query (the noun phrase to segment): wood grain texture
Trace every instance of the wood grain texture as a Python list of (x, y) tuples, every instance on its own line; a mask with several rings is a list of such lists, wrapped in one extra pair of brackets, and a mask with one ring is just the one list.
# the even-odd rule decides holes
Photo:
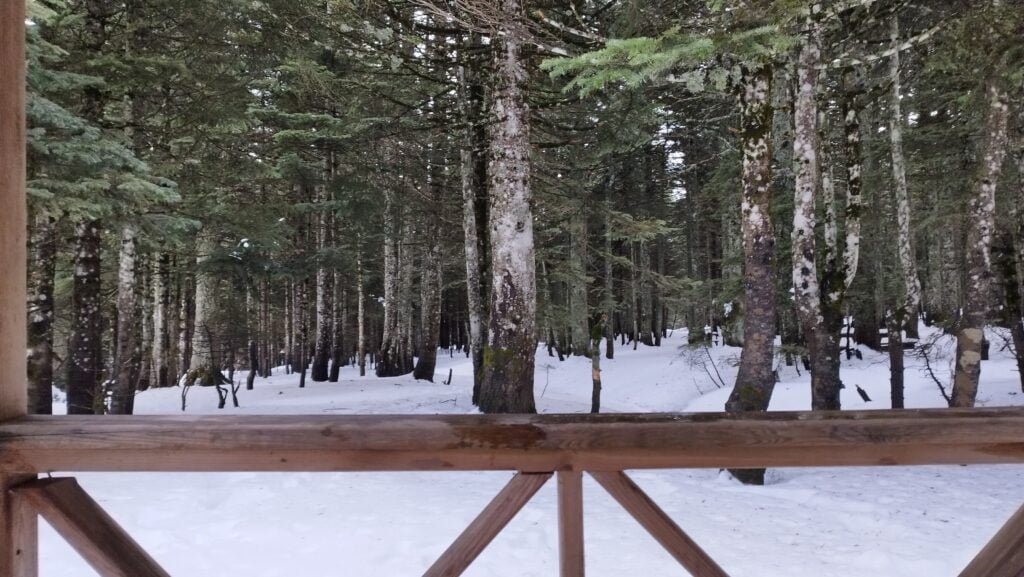
[(960, 574), (960, 577), (1024, 577), (1024, 506), (1022, 506), (998, 532), (993, 538)]
[(0, 498), (0, 540), (2, 546), (0, 553), (0, 575), (15, 577), (38, 577), (39, 570), (38, 533), (38, 517), (34, 509), (23, 499), (18, 498), (9, 488), (30, 480), (34, 480), (35, 476), (9, 477), (0, 477), (0, 485), (3, 489)]
[(1, 0), (0, 5), (0, 272), (0, 366), (8, 377), (0, 386), (0, 420), (25, 414), (27, 410), (26, 363), (27, 330), (26, 325), (26, 282), (25, 107), (25, 45), (24, 41), (25, 1)]
[(741, 414), (531, 415), (202, 416), (28, 416), (0, 424), (0, 473), (32, 473), (54, 471), (271, 471), (514, 470), (541, 472), (560, 470), (612, 471), (651, 468), (755, 468), (762, 467), (1011, 463), (1024, 462), (1024, 408), (992, 409)]
[(55, 478), (31, 481), (13, 489), (16, 498), (24, 500), (36, 511), (74, 548), (101, 577), (170, 577), (72, 478)]
[(729, 577), (726, 573), (663, 511), (623, 472), (594, 472), (590, 473), (607, 492), (628, 512), (694, 577)]
[(487, 546), (551, 477), (551, 473), (521, 473), (515, 475), (512, 479), (472, 522), (456, 540), (424, 574), (424, 577), (456, 577), (462, 574)]
[(559, 471), (557, 475), (560, 566), (560, 577), (581, 577), (585, 576), (584, 519), (582, 480), (582, 473), (578, 471)]

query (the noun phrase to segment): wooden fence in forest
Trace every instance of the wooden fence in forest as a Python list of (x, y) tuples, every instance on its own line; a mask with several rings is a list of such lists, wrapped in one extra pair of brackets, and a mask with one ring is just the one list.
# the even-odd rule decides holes
[[(34, 577), (37, 571), (36, 516), (41, 515), (104, 577), (154, 577), (168, 575), (70, 477), (35, 479), (39, 474), (54, 471), (460, 471), (509, 470), (517, 473), (424, 575), (431, 577), (460, 575), (549, 478), (557, 477), (561, 576), (584, 576), (582, 474), (589, 474), (695, 577), (723, 577), (728, 574), (625, 474), (630, 469), (1024, 463), (1024, 408), (1000, 409), (767, 413), (757, 415), (685, 414), (391, 416), (95, 417), (18, 417), (0, 424), (0, 474), (8, 485), (4, 501), (4, 576)], [(964, 577), (1021, 577), (1024, 573), (1024, 511), (1023, 507), (960, 575)]]
[[(584, 573), (582, 474), (590, 474), (695, 577), (722, 576), (727, 574), (624, 474), (629, 469), (696, 467), (723, 468), (1005, 463), (1024, 462), (1024, 409), (899, 411), (826, 413), (778, 413), (741, 417), (716, 414), (686, 415), (238, 417), (28, 417), (24, 381), (26, 340), (24, 0), (0, 0), (0, 368), (7, 379), (0, 384), (0, 577), (36, 577), (38, 572), (37, 521), (42, 515), (104, 577), (155, 577), (168, 575), (71, 478), (39, 479), (39, 474), (57, 471), (394, 471), (509, 470), (517, 474), (424, 575), (458, 576), (548, 479), (557, 475), (562, 576), (579, 577)], [(1020, 510), (962, 573), (961, 577), (1024, 577), (1024, 509)]]

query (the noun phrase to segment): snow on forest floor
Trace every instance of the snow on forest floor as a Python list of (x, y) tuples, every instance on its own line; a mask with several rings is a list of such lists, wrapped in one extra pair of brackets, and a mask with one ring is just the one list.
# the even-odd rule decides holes
[[(423, 572), (509, 479), (510, 473), (452, 473), (166, 474), (79, 474), (80, 483), (173, 575), (200, 577), (413, 576)], [(776, 469), (765, 487), (744, 487), (716, 470), (641, 471), (631, 476), (734, 577), (953, 577), (1024, 500), (1024, 466), (929, 467)], [(359, 377), (354, 367), (344, 367), (340, 383), (311, 383), (297, 389), (297, 376), (278, 371), (269, 379), (257, 379), (255, 391), (239, 391), (240, 408), (217, 410), (214, 390), (195, 388), (188, 395), (187, 414), (242, 414), (471, 413), (471, 364), (464, 356), (440, 357), (435, 384), (400, 378)], [(730, 390), (713, 382), (733, 383), (739, 348), (686, 348), (685, 332), (677, 331), (659, 347), (617, 347), (615, 360), (602, 359), (604, 412), (721, 411)], [(589, 478), (585, 479), (587, 570), (590, 576), (683, 576), (687, 573)], [(555, 486), (549, 482), (465, 573), (471, 576), (545, 576), (558, 574)], [(540, 348), (537, 357), (536, 398), (541, 413), (587, 412), (590, 400), (589, 359), (556, 360)], [(843, 361), (843, 407), (851, 409), (888, 409), (888, 357), (864, 349), (864, 360)], [(1014, 361), (992, 333), (992, 360), (983, 363), (979, 406), (1024, 405)], [(49, 527), (42, 527), (42, 577), (93, 576), (92, 572)], [(944, 407), (942, 396), (918, 359), (907, 357), (906, 407)], [(810, 404), (808, 375), (782, 366), (772, 410), (808, 409)], [(135, 403), (138, 414), (181, 414), (180, 388), (142, 392)], [(940, 380), (948, 380), (954, 341), (923, 328), (923, 339), (937, 341), (933, 369)], [(874, 401), (863, 403), (853, 386), (862, 387)], [(452, 385), (443, 384), (451, 368)]]

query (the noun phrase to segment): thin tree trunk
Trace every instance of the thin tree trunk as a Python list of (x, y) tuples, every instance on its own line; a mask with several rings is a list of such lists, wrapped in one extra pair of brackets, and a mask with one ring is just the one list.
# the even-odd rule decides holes
[(483, 120), (484, 96), (481, 82), (479, 56), (472, 53), (482, 50), (479, 35), (472, 33), (465, 64), (460, 70), (460, 111), (467, 126), (461, 143), (460, 160), (461, 182), (463, 204), (463, 227), (467, 289), (469, 335), (474, 377), (472, 399), (474, 406), (479, 403), (480, 388), (483, 378), (483, 352), (486, 339), (486, 317), (483, 276), (487, 268), (483, 258), (490, 255), (485, 251), (487, 188), (486, 129)]
[(605, 232), (604, 293), (604, 309), (606, 317), (606, 358), (614, 359), (615, 323), (616, 303), (614, 294), (613, 237), (612, 221), (613, 199), (612, 185), (609, 181), (606, 196)]
[(416, 248), (412, 241), (414, 237), (411, 219), (403, 213), (402, 242), (399, 252), (399, 310), (397, 322), (398, 326), (398, 353), (397, 357), (398, 375), (404, 375), (413, 371), (413, 360), (414, 356), (413, 345), (413, 308), (412, 291), (415, 266), (415, 260), (414, 256)]
[(570, 325), (573, 347), (573, 354), (580, 356), (590, 356), (590, 348), (591, 340), (588, 333), (587, 279), (586, 272), (587, 250), (587, 221), (582, 202), (572, 214), (569, 225), (570, 237), (570, 243), (568, 254), (570, 269), (569, 293)]
[(529, 111), (526, 96), (528, 78), (519, 27), (526, 16), (522, 0), (499, 0), (497, 6), (502, 13), (503, 31), (491, 41), (496, 43), (495, 78), (491, 84), (495, 118), (490, 130), (491, 154), (489, 172), (491, 187), (489, 225), (491, 233), (491, 298), (488, 340), (484, 361), (484, 373), (479, 406), (484, 413), (536, 413), (533, 388), (535, 356), (536, 282), (530, 183)]
[(299, 388), (304, 388), (306, 383), (307, 369), (310, 365), (309, 344), (309, 315), (307, 311), (307, 301), (309, 294), (310, 279), (307, 277), (296, 284), (297, 300), (295, 304), (295, 313), (297, 317), (296, 337), (297, 345), (295, 354), (298, 361), (299, 383)]
[(888, 351), (890, 362), (890, 386), (891, 408), (896, 409), (904, 409), (904, 354), (902, 334), (902, 323), (898, 317), (890, 316), (887, 329), (888, 337)]
[(246, 288), (246, 320), (247, 332), (248, 372), (246, 380), (246, 390), (253, 390), (255, 379), (260, 367), (259, 362), (258, 341), (259, 343), (259, 327), (258, 308), (254, 294), (255, 288), (255, 283), (250, 280)]
[(830, 371), (832, 348), (830, 341), (830, 326), (822, 326), (821, 292), (816, 264), (815, 233), (816, 218), (815, 209), (815, 195), (819, 179), (819, 173), (816, 88), (818, 84), (818, 68), (821, 62), (820, 33), (817, 22), (812, 19), (802, 41), (798, 65), (798, 88), (794, 116), (795, 130), (794, 153), (796, 180), (792, 237), (794, 298), (798, 317), (808, 345), (811, 361), (812, 410), (840, 410), (840, 384)]
[[(334, 309), (331, 297), (333, 289), (331, 283), (333, 277), (324, 262), (324, 253), (331, 243), (329, 230), (330, 218), (327, 210), (322, 206), (326, 199), (326, 192), (325, 185), (319, 185), (317, 189), (317, 201), (320, 206), (316, 235), (319, 254), (316, 273), (315, 301), (316, 311), (316, 339), (313, 362), (310, 373), (311, 381), (316, 382), (326, 382), (329, 377), (329, 365), (333, 332), (332, 314)], [(328, 160), (328, 174), (333, 170), (329, 167), (332, 163)]]
[(193, 341), (195, 322), (195, 278), (194, 274), (182, 273), (179, 280), (180, 302), (178, 340), (178, 352), (179, 364), (178, 377), (184, 377), (189, 371), (192, 358)]
[(607, 321), (606, 315), (602, 315), (591, 331), (590, 355), (592, 363), (592, 401), (590, 413), (596, 414), (600, 412), (602, 384), (600, 362), (601, 356), (600, 345), (601, 341), (605, 334), (605, 325)]
[(170, 255), (162, 252), (157, 259), (157, 269), (153, 279), (153, 347), (152, 364), (155, 376), (154, 385), (159, 388), (170, 386), (170, 374), (168, 361), (170, 350), (170, 334), (167, 321), (170, 308)]
[(345, 332), (345, 324), (347, 317), (347, 290), (340, 290), (342, 276), (335, 270), (332, 286), (334, 307), (332, 322), (332, 332), (331, 367), (328, 382), (338, 382), (340, 378), (340, 369), (346, 362), (344, 338)]
[(965, 292), (965, 305), (957, 337), (957, 355), (950, 407), (974, 407), (980, 374), (983, 339), (983, 329), (988, 317), (988, 308), (993, 299), (992, 272), (990, 251), (995, 222), (995, 192), (1008, 145), (1007, 125), (1009, 116), (1006, 92), (1002, 88), (994, 77), (988, 81), (986, 88), (989, 104), (979, 167), (969, 204), (967, 229), (966, 256), (968, 286)]
[(357, 362), (359, 369), (359, 376), (364, 377), (366, 372), (365, 329), (365, 308), (364, 273), (360, 246), (360, 253), (357, 257), (357, 333)]
[(57, 250), (56, 222), (52, 217), (36, 215), (30, 230), (30, 259), (28, 265), (28, 358), (29, 414), (51, 414), (53, 402), (52, 392), (54, 377), (54, 335), (53, 331), (54, 309), (54, 284)]
[[(902, 136), (903, 117), (901, 107), (900, 54), (899, 50), (894, 50), (889, 62), (889, 80), (891, 85), (889, 107), (890, 114), (889, 125), (893, 178), (893, 192), (895, 196), (897, 217), (897, 249), (904, 285), (904, 300), (897, 317), (907, 328), (909, 336), (917, 337), (917, 317), (921, 300), (921, 286), (915, 263), (911, 226), (911, 210), (906, 177), (906, 162), (903, 151)], [(892, 15), (890, 22), (890, 41), (895, 47), (899, 42), (899, 25), (897, 15)]]
[(100, 264), (101, 236), (101, 226), (99, 221), (87, 221), (76, 225), (76, 252), (74, 264), (72, 306), (72, 320), (70, 340), (68, 345), (66, 385), (68, 414), (93, 414), (104, 411), (104, 400), (100, 390), (102, 366), (102, 322)]
[(384, 238), (384, 309), (383, 332), (376, 370), (377, 377), (396, 376), (400, 374), (399, 359), (400, 338), (399, 329), (399, 228), (395, 223), (397, 209), (393, 191), (389, 189), (385, 191), (384, 224), (383, 230)]
[[(1024, 390), (1024, 135), (1020, 136), (1017, 155), (1018, 181), (1017, 197), (1015, 205), (1014, 220), (1016, 224), (1015, 235), (1015, 259), (1017, 283), (1018, 305), (1018, 311), (1010, 311), (1012, 320), (1011, 329), (1022, 393)], [(1024, 131), (1024, 117), (1019, 121), (1021, 130)]]
[(137, 267), (137, 245), (135, 227), (128, 223), (122, 229), (119, 261), (117, 295), (117, 337), (114, 361), (114, 376), (110, 412), (114, 414), (131, 414), (135, 389), (135, 376), (138, 372), (138, 364), (140, 357), (137, 329), (136, 302)]
[[(438, 345), (440, 334), (442, 297), (441, 244), (440, 213), (427, 212), (427, 221), (423, 223), (422, 237), (426, 243), (421, 270), (421, 337), (419, 341), (419, 355), (413, 373), (415, 379), (433, 381), (436, 365)], [(443, 166), (439, 155), (435, 152), (436, 157), (431, 164), (429, 178), (430, 201), (432, 207), (440, 207), (442, 202), (444, 189), (442, 178)]]

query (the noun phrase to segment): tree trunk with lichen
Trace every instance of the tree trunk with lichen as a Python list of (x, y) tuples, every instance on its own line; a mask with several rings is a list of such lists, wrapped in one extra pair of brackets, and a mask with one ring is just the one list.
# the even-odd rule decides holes
[(816, 224), (815, 199), (820, 174), (816, 92), (818, 83), (818, 70), (821, 62), (820, 33), (817, 23), (812, 20), (802, 40), (798, 64), (798, 86), (794, 117), (795, 134), (794, 155), (796, 178), (792, 240), (794, 297), (798, 316), (810, 353), (812, 410), (840, 410), (840, 382), (831, 372), (833, 348), (830, 338), (831, 330), (822, 314), (821, 290), (816, 262), (815, 229)]
[(136, 298), (138, 276), (137, 271), (137, 244), (135, 227), (127, 223), (122, 229), (119, 261), (117, 295), (117, 336), (115, 348), (112, 394), (110, 412), (114, 414), (131, 414), (141, 354), (137, 329)]
[(190, 359), (184, 381), (186, 385), (213, 386), (228, 382), (216, 365), (214, 349), (216, 343), (214, 319), (214, 295), (216, 288), (216, 278), (205, 264), (217, 248), (217, 242), (209, 232), (201, 232), (197, 248), (194, 299), (194, 325)]
[(526, 96), (528, 78), (524, 57), (524, 40), (518, 26), (526, 18), (522, 0), (501, 0), (496, 4), (506, 23), (502, 34), (495, 36), (495, 77), (491, 85), (494, 120), (490, 128), (491, 156), (488, 168), (490, 182), (491, 286), (488, 340), (484, 353), (484, 377), (481, 388), (479, 408), (486, 413), (536, 413), (533, 388), (534, 372), (536, 293), (534, 244), (530, 186), (530, 166), (529, 113)]
[[(775, 240), (770, 213), (771, 153), (773, 110), (770, 102), (772, 71), (767, 65), (749, 65), (743, 67), (738, 96), (742, 158), (742, 192), (741, 215), (744, 263), (743, 281), (745, 310), (743, 340), (739, 368), (733, 389), (724, 409), (730, 413), (761, 412), (767, 410), (775, 384), (773, 369), (773, 349), (776, 320), (776, 306), (774, 280), (774, 254)], [(738, 469), (730, 472), (744, 484), (764, 484), (765, 469)]]
[[(920, 305), (922, 288), (916, 268), (911, 228), (911, 211), (906, 174), (906, 162), (903, 150), (902, 137), (903, 117), (901, 107), (900, 55), (898, 50), (894, 50), (890, 60), (889, 72), (890, 90), (889, 109), (890, 113), (889, 128), (893, 177), (893, 193), (895, 197), (897, 217), (897, 250), (904, 283), (904, 301), (897, 315), (898, 320), (906, 327), (910, 336), (917, 336), (917, 316)], [(890, 40), (894, 47), (899, 44), (899, 24), (895, 14), (890, 20)]]
[(76, 252), (74, 261), (71, 334), (68, 346), (66, 383), (68, 414), (93, 414), (103, 411), (103, 397), (97, 394), (100, 389), (102, 366), (102, 328), (100, 262), (101, 238), (101, 226), (99, 221), (87, 221), (76, 225)]
[(989, 304), (992, 300), (992, 268), (990, 251), (995, 223), (995, 197), (996, 187), (1008, 146), (1008, 110), (1007, 95), (996, 79), (987, 82), (988, 109), (978, 171), (969, 203), (966, 246), (967, 286), (963, 313), (957, 334), (957, 350), (953, 388), (950, 403), (951, 407), (973, 407), (976, 399), (981, 368), (984, 324), (987, 320)]
[(30, 231), (28, 274), (28, 365), (29, 414), (52, 414), (52, 390), (54, 378), (54, 336), (53, 331), (54, 299), (54, 284), (57, 255), (57, 237), (56, 220), (47, 216), (37, 215), (32, 220)]

